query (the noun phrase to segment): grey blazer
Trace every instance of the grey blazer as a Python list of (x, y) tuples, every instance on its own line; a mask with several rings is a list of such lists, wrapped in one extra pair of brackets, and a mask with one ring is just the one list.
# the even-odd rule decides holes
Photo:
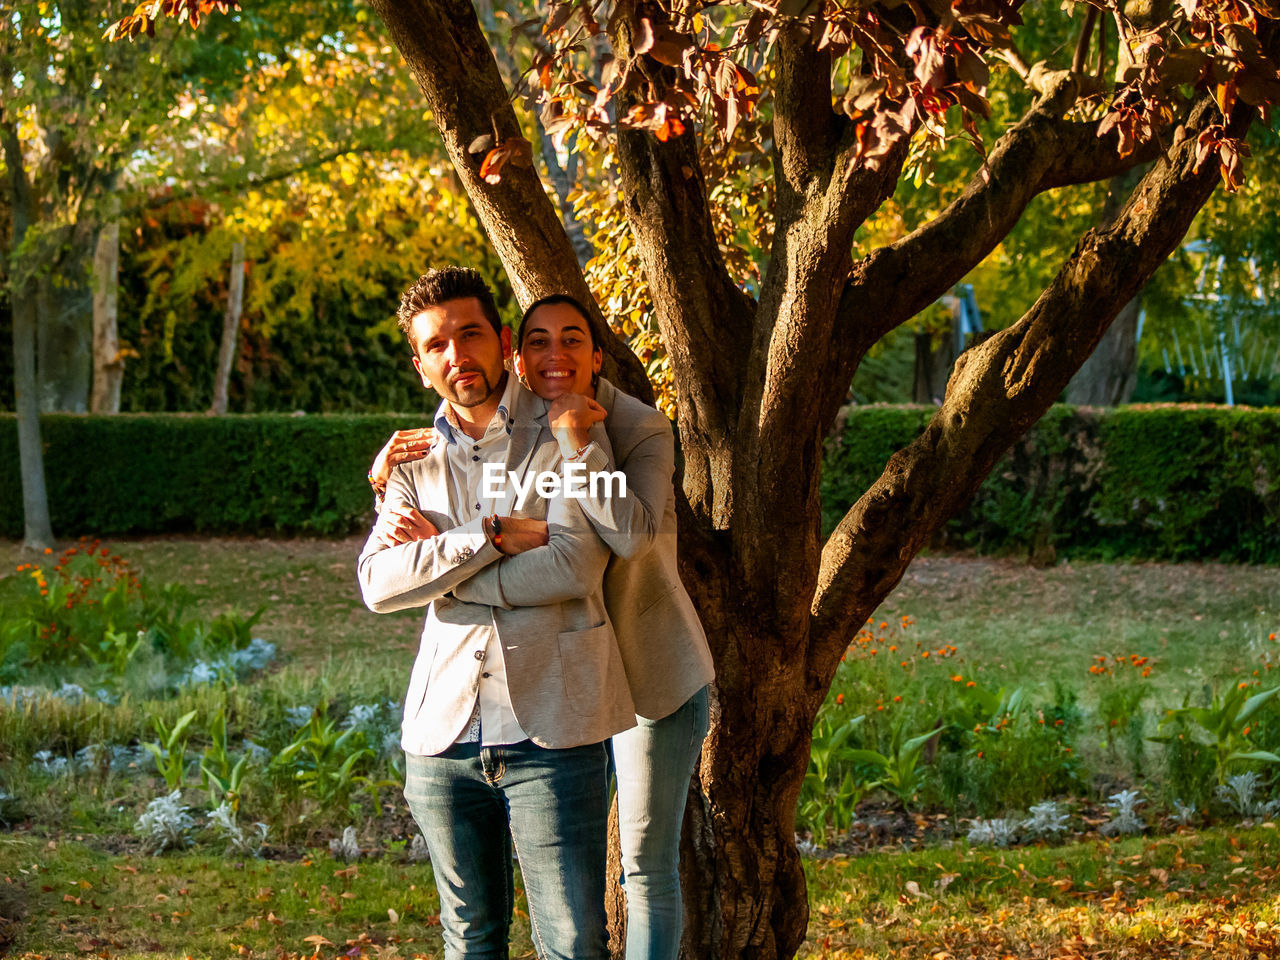
[[(634, 710), (617, 644), (600, 593), (609, 551), (587, 521), (578, 501), (561, 498), (548, 501), (532, 490), (521, 509), (516, 510), (514, 488), (509, 482), (501, 514), (547, 519), (550, 544), (521, 554), (522, 562), (505, 580), (502, 606), (468, 602), (449, 591), (504, 557), (485, 536), (479, 519), (460, 525), (450, 516), (445, 444), (437, 444), (424, 459), (395, 467), (388, 482), (386, 502), (415, 506), (442, 532), (436, 537), (386, 548), (370, 536), (358, 560), (358, 576), (365, 603), (377, 613), (428, 605), (427, 616), (406, 699), (403, 744), (408, 752), (424, 755), (439, 754), (454, 742), (470, 718), (483, 666), (472, 643), (465, 642), (468, 625), (492, 623), (502, 646), (512, 706), (522, 728), (536, 744), (561, 749), (601, 741), (635, 724)], [(511, 409), (509, 443), (505, 467), (523, 480), (527, 474), (560, 468), (561, 456), (546, 424), (547, 403), (521, 388)]]
[[(678, 572), (674, 486), (674, 435), (665, 415), (600, 379), (595, 398), (609, 412), (604, 424), (607, 438), (593, 430), (598, 446), (586, 456), (587, 472), (621, 469), (627, 478), (626, 496), (599, 496), (577, 501), (613, 555), (604, 574), (604, 599), (611, 618), (637, 715), (653, 721), (669, 715), (714, 678), (713, 662), (703, 628)], [(497, 604), (508, 603), (507, 578), (520, 556), (486, 567), (470, 580), (455, 587), (455, 596)]]

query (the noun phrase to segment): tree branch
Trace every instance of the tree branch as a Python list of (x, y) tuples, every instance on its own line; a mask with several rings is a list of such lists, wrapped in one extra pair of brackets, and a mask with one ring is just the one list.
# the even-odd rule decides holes
[[(777, 37), (777, 89), (774, 127), (777, 197), (774, 239), (754, 325), (743, 407), (751, 415), (742, 419), (736, 439), (734, 498), (740, 520), (732, 529), (740, 557), (747, 558), (743, 574), (758, 589), (783, 596), (810, 595), (816, 572), (811, 564), (797, 564), (780, 571), (768, 556), (742, 542), (781, 517), (817, 517), (817, 482), (821, 453), (820, 424), (826, 422), (832, 395), (843, 396), (848, 387), (817, 374), (830, 362), (833, 329), (841, 294), (852, 265), (852, 241), (855, 231), (892, 193), (909, 148), (909, 133), (873, 169), (858, 157), (853, 125), (834, 111), (831, 100), (829, 54), (816, 49), (813, 39), (784, 30)], [(794, 528), (798, 555), (812, 557), (818, 551), (818, 525), (809, 522)], [(814, 479), (796, 483), (796, 475)]]
[[(855, 266), (841, 304), (835, 337), (851, 345), (847, 352), (842, 350), (840, 378), (851, 377), (858, 361), (879, 338), (936, 300), (986, 257), (1017, 223), (1030, 201), (1048, 189), (1105, 179), (1155, 158), (1161, 146), (1152, 140), (1125, 157), (1119, 156), (1114, 135), (1098, 138), (1095, 123), (1062, 120), (1061, 115), (1076, 99), (1076, 82), (1066, 73), (1060, 74), (1053, 95), (1042, 98), (1015, 127), (1000, 138), (987, 160), (962, 193), (938, 217), (892, 245), (877, 250)], [(895, 291), (893, 298), (884, 298), (885, 289)]]
[[(729, 455), (740, 409), (753, 301), (737, 287), (726, 268), (709, 210), (705, 180), (698, 155), (696, 135), (691, 130), (662, 142), (648, 132), (620, 127), (617, 132), (617, 154), (625, 210), (652, 295), (656, 318), (680, 389), (680, 429), (686, 443), (685, 488), (694, 512), (718, 526), (727, 526), (730, 513)], [(612, 41), (616, 55), (646, 72), (655, 90), (662, 90), (664, 68), (635, 54), (633, 29), (640, 12), (633, 8), (613, 18), (616, 31)], [(641, 100), (633, 90), (620, 96), (619, 115)], [(644, 11), (651, 19), (663, 16), (656, 7)]]
[(383, 0), (371, 0), (425, 97), (450, 157), (522, 306), (553, 293), (569, 293), (593, 309), (599, 339), (606, 351), (606, 374), (624, 389), (652, 401), (652, 388), (637, 357), (610, 331), (589, 291), (564, 227), (534, 168), (505, 165), (499, 184), (488, 184), (478, 176), (482, 157), (470, 155), (467, 148), (479, 136), (496, 132), (503, 138), (520, 136), (520, 127), (488, 43), (480, 27), (473, 5), (465, 0), (425, 0), (412, 4)]
[[(1186, 131), (1142, 180), (1114, 223), (1090, 230), (1036, 303), (1016, 324), (965, 352), (958, 361), (943, 404), (921, 437), (891, 458), (879, 480), (849, 510), (826, 545), (812, 606), (811, 691), (825, 684), (847, 642), (848, 624), (859, 623), (889, 593), (919, 549), (971, 496), (1004, 452), (1047, 410), (1095, 346), (1115, 316), (1175, 248), (1216, 185), (1219, 174), (1215, 163), (1195, 171), (1196, 136), (1220, 118), (1210, 96), (1196, 103)], [(1228, 135), (1239, 136), (1247, 129), (1253, 111), (1237, 107)], [(907, 537), (895, 519), (913, 517)]]

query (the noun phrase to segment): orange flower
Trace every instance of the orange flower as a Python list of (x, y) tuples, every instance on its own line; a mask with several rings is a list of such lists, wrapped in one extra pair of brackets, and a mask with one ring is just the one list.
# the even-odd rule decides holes
[(923, 658), (927, 658), (931, 655), (929, 651), (925, 651), (921, 653), (921, 657)]
[(1242, 736), (1247, 737), (1249, 734), (1252, 728), (1251, 726), (1246, 726), (1242, 731)]
[(902, 661), (900, 664), (901, 667), (906, 668), (910, 665), (908, 661)]
[(899, 695), (893, 698), (893, 702), (898, 703), (902, 702), (902, 697)]
[(54, 552), (52, 548), (51, 547), (47, 547), (43, 550), (46, 555), (50, 555)]
[(1249, 686), (1249, 682), (1240, 682), (1238, 685), (1238, 689), (1245, 689)]
[(837, 694), (836, 701), (837, 705), (843, 705), (845, 697), (843, 693), (839, 693), (841, 694)]
[(898, 649), (897, 645), (892, 645), (888, 648), (890, 652), (896, 652)]
[(976, 686), (976, 682), (974, 681), (969, 681), (966, 683), (966, 687), (974, 687)]
[(958, 683), (963, 681), (963, 677), (960, 675), (953, 675), (951, 678), (953, 682), (957, 682)]

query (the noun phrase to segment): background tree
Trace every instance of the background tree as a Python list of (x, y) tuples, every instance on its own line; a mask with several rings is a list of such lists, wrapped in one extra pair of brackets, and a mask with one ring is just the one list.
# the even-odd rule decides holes
[[(547, 129), (610, 139), (621, 206), (671, 372), (684, 457), (681, 544), (685, 578), (706, 623), (718, 667), (716, 707), (688, 816), (686, 953), (698, 957), (790, 957), (804, 936), (807, 918), (803, 875), (793, 841), (795, 803), (807, 764), (812, 722), (852, 633), (896, 584), (918, 549), (972, 494), (1000, 456), (1056, 399), (1115, 317), (1177, 244), (1219, 181), (1241, 184), (1244, 132), (1280, 91), (1271, 7), (1241, 2), (1144, 7), (1138, 22), (1112, 3), (1077, 7), (1072, 34), (1022, 33), (1019, 6), (994, 0), (880, 5), (788, 0), (771, 9), (621, 1), (600, 13), (590, 4), (553, 3), (541, 30), (556, 52), (535, 67)], [(1107, 181), (1149, 163), (1117, 215), (1084, 231), (1039, 296), (1015, 323), (961, 355), (938, 413), (919, 440), (897, 453), (824, 544), (819, 537), (818, 488), (822, 442), (861, 359), (885, 334), (911, 320), (987, 256), (1045, 190)], [(529, 163), (531, 150), (473, 8), (460, 0), (373, 1), (423, 91), (459, 175), (522, 303), (554, 290), (585, 296), (589, 290), (553, 205)], [(859, 230), (906, 177), (914, 179), (934, 147), (957, 135), (975, 142), (971, 174), (934, 215), (855, 258)], [(721, 184), (766, 181), (765, 262), (734, 257), (734, 238), (720, 232)], [(991, 65), (1007, 64), (1024, 81), (1023, 109), (1011, 123), (983, 132)], [(639, 364), (613, 341), (608, 369), (630, 389), (649, 392)], [(615, 56), (596, 85), (587, 71), (585, 40), (604, 31)], [(134, 33), (151, 23), (145, 6), (120, 26)]]

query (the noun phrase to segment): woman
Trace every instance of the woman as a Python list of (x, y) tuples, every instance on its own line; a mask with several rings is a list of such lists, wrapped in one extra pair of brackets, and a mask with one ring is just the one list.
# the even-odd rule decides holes
[[(622, 861), (627, 902), (627, 960), (676, 960), (681, 937), (682, 907), (678, 866), (680, 831), (690, 778), (708, 727), (708, 686), (714, 674), (709, 649), (691, 600), (679, 578), (676, 554), (673, 433), (667, 417), (599, 377), (602, 356), (585, 309), (571, 297), (559, 295), (538, 300), (525, 312), (517, 335), (516, 372), (539, 397), (552, 402), (547, 417), (565, 460), (585, 463), (587, 473), (620, 469), (627, 479), (625, 496), (590, 496), (581, 503), (597, 532), (615, 554), (604, 576), (604, 600), (616, 633), (637, 714), (637, 726), (611, 740), (617, 778)], [(379, 454), (369, 477), (376, 485), (385, 481), (393, 464), (423, 456), (433, 440), (432, 430), (399, 431)], [(610, 450), (591, 438), (591, 425), (602, 420)], [(454, 592), (458, 599), (486, 602), (484, 597), (467, 594), (465, 584)]]

